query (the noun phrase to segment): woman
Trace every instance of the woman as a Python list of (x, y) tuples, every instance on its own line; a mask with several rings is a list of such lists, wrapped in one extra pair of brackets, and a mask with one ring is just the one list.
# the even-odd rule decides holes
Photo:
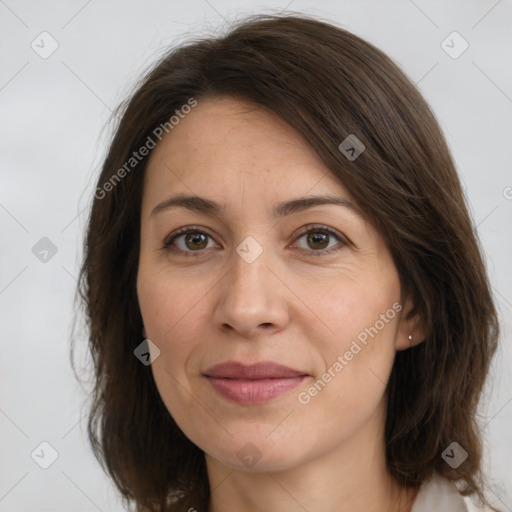
[(468, 495), (487, 506), (481, 469), (482, 441), (475, 413), (498, 339), (497, 318), (482, 257), (450, 152), (434, 115), (411, 81), (380, 50), (345, 30), (303, 15), (249, 17), (222, 37), (193, 41), (171, 51), (154, 67), (125, 105), (98, 182), (89, 222), (79, 289), (88, 315), (95, 379), (88, 433), (95, 453), (125, 499), (141, 511), (323, 510), (424, 512), (472, 510)]

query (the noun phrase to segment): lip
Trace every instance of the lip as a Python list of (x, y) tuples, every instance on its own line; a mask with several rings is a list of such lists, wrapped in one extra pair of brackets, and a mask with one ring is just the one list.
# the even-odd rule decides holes
[(236, 362), (228, 362), (215, 365), (203, 373), (215, 390), (223, 397), (240, 404), (261, 404), (269, 401), (296, 387), (309, 375), (304, 372), (268, 361), (247, 365)]
[(205, 371), (204, 374), (209, 377), (221, 378), (240, 379), (254, 380), (258, 379), (289, 378), (307, 375), (305, 372), (297, 370), (269, 361), (265, 361), (247, 365), (237, 362), (229, 361), (229, 362), (218, 364)]

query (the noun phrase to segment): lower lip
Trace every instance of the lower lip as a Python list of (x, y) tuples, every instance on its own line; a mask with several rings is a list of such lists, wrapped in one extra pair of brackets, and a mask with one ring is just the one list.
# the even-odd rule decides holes
[(245, 379), (235, 379), (208, 377), (207, 378), (217, 392), (224, 397), (234, 402), (241, 404), (260, 404), (265, 403), (290, 390), (296, 387), (304, 380), (306, 376), (298, 376), (300, 377), (273, 378), (253, 380)]

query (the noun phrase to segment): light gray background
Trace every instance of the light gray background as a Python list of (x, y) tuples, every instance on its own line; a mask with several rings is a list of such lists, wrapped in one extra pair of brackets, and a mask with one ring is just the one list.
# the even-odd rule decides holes
[[(75, 381), (68, 358), (75, 286), (87, 210), (109, 132), (103, 129), (113, 108), (124, 98), (141, 73), (161, 54), (165, 46), (214, 27), (225, 28), (230, 21), (247, 14), (285, 8), (318, 15), (344, 27), (382, 48), (415, 81), (440, 120), (464, 184), (485, 253), (502, 323), (502, 342), (481, 416), (486, 435), (486, 466), (503, 510), (512, 510), (512, 409), (511, 362), (512, 273), (510, 269), (512, 205), (511, 149), (512, 145), (512, 0), (449, 1), (404, 0), (388, 1), (285, 1), (240, 3), (223, 0), (149, 1), (32, 1), (0, 0), (0, 120), (1, 162), (0, 217), (1, 228), (0, 275), (1, 348), (0, 371), (0, 511), (122, 511), (117, 495), (92, 455), (85, 437), (84, 399), (87, 393)], [(29, 455), (45, 440), (58, 451), (58, 459), (47, 469), (40, 468)], [(60, 46), (48, 59), (41, 58), (30, 46), (43, 30), (49, 32)], [(455, 30), (469, 43), (469, 48), (455, 60), (444, 51), (440, 43)], [(58, 252), (45, 263), (36, 258), (31, 249), (44, 236), (56, 245)]]

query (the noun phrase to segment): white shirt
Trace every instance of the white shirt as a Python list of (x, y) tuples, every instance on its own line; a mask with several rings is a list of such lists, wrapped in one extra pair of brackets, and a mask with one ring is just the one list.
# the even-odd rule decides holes
[[(476, 507), (468, 497), (463, 497), (449, 480), (439, 475), (435, 474), (431, 479), (425, 481), (420, 488), (413, 505), (411, 512), (486, 512), (486, 510)], [(177, 492), (174, 502), (179, 501), (178, 496), (181, 493)]]
[(424, 482), (419, 491), (413, 505), (411, 512), (475, 512), (484, 510), (476, 507), (471, 501), (469, 497), (463, 497), (458, 491), (454, 484), (446, 478), (436, 474), (432, 478)]

